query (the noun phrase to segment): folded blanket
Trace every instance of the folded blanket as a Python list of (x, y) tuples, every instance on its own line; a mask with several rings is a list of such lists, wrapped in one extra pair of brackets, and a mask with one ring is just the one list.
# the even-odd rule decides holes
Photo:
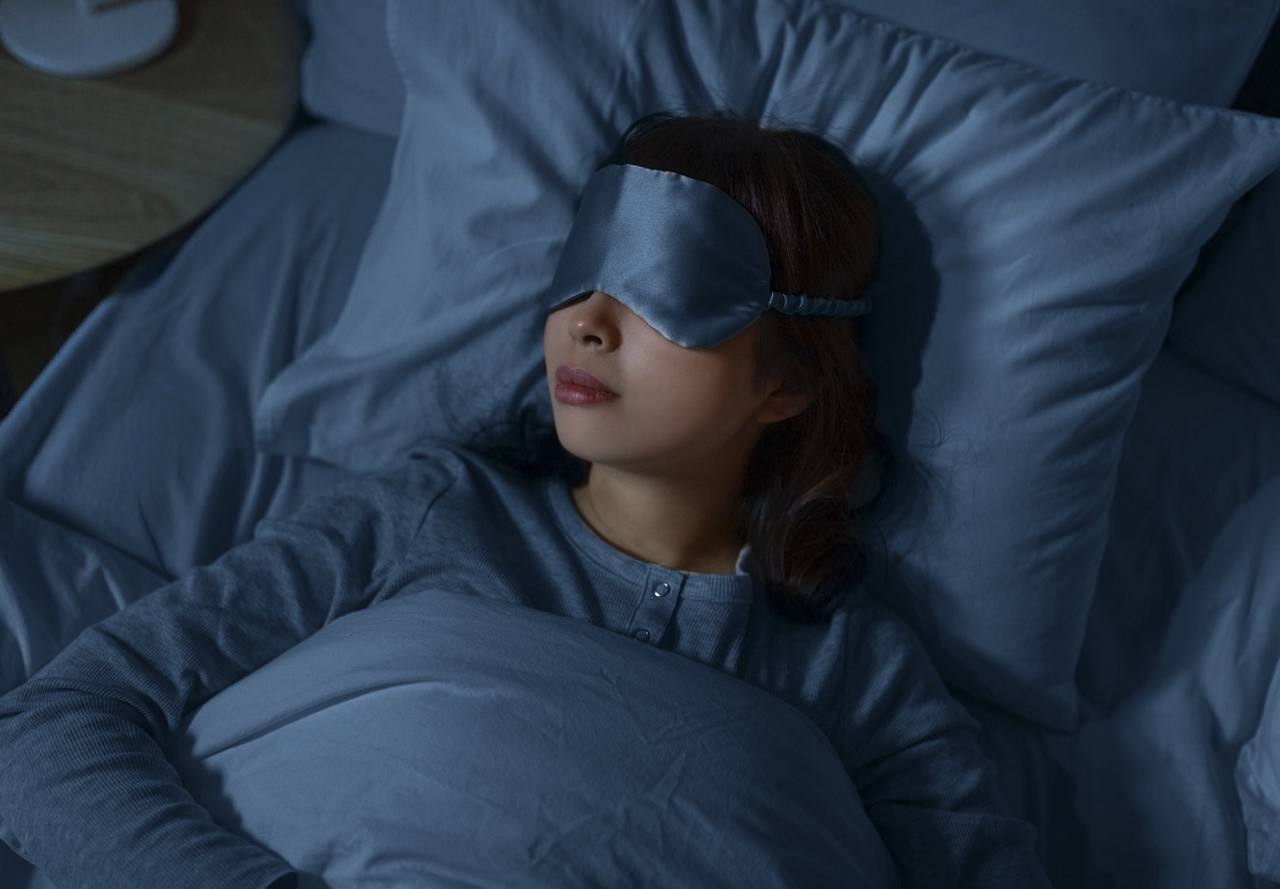
[(787, 886), (896, 886), (894, 867), (832, 745), (812, 721), (788, 703), (727, 673), (579, 620), (479, 597), (427, 590), (346, 615), (210, 699), (188, 716), (167, 752), (189, 790), (226, 827), (273, 850), (308, 875), (303, 885), (404, 887)]

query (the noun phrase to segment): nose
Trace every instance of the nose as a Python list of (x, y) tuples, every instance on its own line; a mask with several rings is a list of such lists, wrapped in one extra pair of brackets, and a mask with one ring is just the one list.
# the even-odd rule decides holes
[(602, 345), (616, 337), (616, 319), (613, 312), (616, 301), (609, 295), (596, 289), (576, 303), (571, 304), (570, 308), (573, 313), (570, 319), (570, 330), (575, 339), (581, 342), (593, 338)]

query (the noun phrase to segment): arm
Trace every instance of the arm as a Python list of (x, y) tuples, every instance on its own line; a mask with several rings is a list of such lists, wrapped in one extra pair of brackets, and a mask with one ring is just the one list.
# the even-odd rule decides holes
[(257, 889), (291, 885), (293, 871), (283, 859), (216, 824), (185, 789), (163, 752), (185, 713), (338, 617), (375, 601), (383, 579), (408, 548), (435, 496), (447, 486), (450, 476), (435, 465), (416, 461), (400, 473), (350, 480), (284, 520), (261, 520), (252, 539), (90, 627), (25, 683), (0, 698), (0, 837), (61, 886), (142, 889), (195, 885), (209, 889)]
[(845, 717), (842, 724), (841, 755), (873, 822), (898, 866), (903, 889), (954, 887), (966, 889), (1048, 889), (1050, 885), (1035, 851), (1036, 828), (1010, 814), (997, 786), (996, 771), (977, 744), (978, 724), (947, 691), (913, 630), (888, 608), (866, 596), (851, 606)]

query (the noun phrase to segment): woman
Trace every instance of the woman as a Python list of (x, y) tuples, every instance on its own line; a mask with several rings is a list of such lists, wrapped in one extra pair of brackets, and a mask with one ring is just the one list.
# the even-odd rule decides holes
[(976, 724), (948, 694), (910, 630), (863, 589), (862, 496), (877, 449), (873, 395), (850, 320), (861, 316), (877, 253), (878, 216), (862, 179), (839, 149), (803, 132), (768, 129), (730, 115), (663, 115), (638, 120), (588, 185), (549, 292), (543, 342), (556, 439), (549, 453), (523, 454), (525, 472), (499, 456), (509, 437), (429, 448), (381, 474), (355, 478), (283, 520), (263, 520), (249, 541), (89, 628), (25, 684), (0, 698), (0, 836), (65, 889), (77, 887), (285, 887), (297, 879), (286, 861), (214, 823), (180, 784), (163, 751), (185, 713), (342, 615), (430, 585), (575, 617), (724, 670), (788, 700), (813, 720), (832, 742), (899, 869), (902, 886), (1048, 886), (1034, 853), (1035, 829), (1010, 816), (975, 739)]

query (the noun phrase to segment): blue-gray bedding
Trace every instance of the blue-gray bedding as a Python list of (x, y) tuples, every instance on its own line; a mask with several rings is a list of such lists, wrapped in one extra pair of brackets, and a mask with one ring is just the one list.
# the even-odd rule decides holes
[[(249, 537), (259, 518), (290, 512), (306, 495), (347, 474), (322, 464), (258, 453), (253, 449), (250, 410), (268, 381), (327, 329), (341, 305), (388, 182), (394, 139), (321, 123), (295, 132), (174, 251), (161, 245), (149, 253), (119, 289), (97, 306), (0, 425), (0, 690), (7, 690), (33, 673), (90, 624)], [(0, 843), (0, 889), (25, 889), (31, 869)]]
[(1088, 834), (1087, 846), (1077, 848), (1114, 879), (1114, 886), (1205, 887), (1262, 887), (1280, 879), (1280, 783), (1277, 779), (1276, 715), (1280, 687), (1280, 475), (1274, 475), (1239, 508), (1208, 543), (1208, 553), (1187, 584), (1166, 623), (1154, 623), (1146, 632), (1159, 635), (1159, 644), (1141, 681), (1114, 709), (1086, 722), (1074, 736), (1044, 735), (1044, 755), (1077, 777), (1073, 805)]
[(340, 619), (202, 706), (177, 738), (171, 759), (194, 796), (221, 822), (232, 823), (329, 887), (404, 886), (510, 887), (693, 886), (701, 887), (858, 886), (879, 889), (898, 885), (892, 862), (825, 735), (787, 703), (720, 672), (574, 619), (515, 605), (430, 588)]
[(295, 132), (174, 251), (151, 252), (114, 294), (97, 305), (0, 426), (0, 494), (41, 517), (110, 546), (168, 578), (212, 559), (249, 535), (258, 518), (292, 510), (308, 490), (339, 474), (316, 462), (283, 460), (254, 451), (249, 411), (269, 381), (328, 329), (341, 307), (389, 179), (394, 140), (338, 126), (312, 124)]
[(1214, 376), (1266, 399), (1280, 410), (1280, 298), (1277, 286), (1280, 276), (1280, 170), (1269, 177), (1234, 206), (1220, 231), (1205, 248), (1205, 255), (1175, 308), (1168, 339), (1169, 347)]
[[(210, 889), (256, 889), (293, 867), (353, 889), (375, 879), (406, 887), (432, 874), (466, 885), (592, 886), (618, 879), (627, 885), (834, 885), (945, 887), (961, 872), (971, 887), (1047, 887), (1031, 825), (1010, 816), (969, 714), (950, 697), (913, 632), (862, 587), (849, 589), (831, 620), (812, 626), (781, 618), (747, 572), (720, 575), (678, 571), (632, 558), (600, 538), (576, 511), (567, 476), (524, 474), (491, 457), (440, 445), (375, 476), (347, 480), (285, 518), (259, 522), (254, 538), (88, 628), (30, 679), (0, 699), (0, 838), (67, 887), (95, 884), (102, 889), (166, 889), (187, 880)], [(190, 793), (178, 781), (166, 752), (190, 710), (215, 739), (192, 753), (252, 741)], [(467, 631), (436, 629), (461, 606), (433, 604), (434, 596), (465, 596), (569, 618), (547, 622), (471, 606)], [(416, 627), (377, 637), (388, 618), (355, 618), (367, 641), (353, 643), (338, 619), (406, 598), (418, 601), (396, 615)], [(312, 748), (331, 750), (330, 768), (300, 785), (281, 770)], [(352, 840), (349, 805), (324, 818), (318, 810), (363, 789), (374, 807)], [(413, 713), (389, 715), (382, 697), (356, 707), (351, 698), (399, 684), (418, 688), (402, 701)], [(247, 685), (205, 719), (197, 708), (245, 677)], [(440, 699), (425, 684), (447, 678), (467, 690)], [(278, 729), (331, 704), (345, 708), (289, 730)], [(376, 828), (395, 819), (410, 820), (404, 835)], [(266, 805), (289, 785), (292, 808)], [(327, 641), (292, 650), (323, 629)], [(77, 800), (72, 827), (67, 829), (66, 800)], [(412, 843), (424, 831), (445, 846)], [(200, 804), (217, 789), (226, 804)], [(523, 773), (532, 793), (512, 789)], [(546, 830), (569, 823), (570, 837)]]
[[(322, 464), (255, 453), (250, 442), (250, 414), (266, 383), (321, 335), (337, 316), (388, 179), (393, 141), (323, 124), (293, 137), (171, 257), (164, 257), (95, 311), (0, 428), (0, 487), (6, 499), (0, 543), (0, 658), (6, 690), (36, 670), (88, 624), (248, 538), (258, 519), (283, 514), (345, 474)], [(1280, 456), (1280, 415), (1271, 404), (1211, 378), (1163, 350), (1147, 374), (1122, 458), (1108, 544), (1078, 676), (1085, 705), (1081, 730), (1071, 736), (1035, 728), (988, 705), (968, 700), (1011, 807), (1038, 827), (1037, 847), (1055, 886), (1262, 889), (1276, 879), (1279, 792), (1274, 754), (1277, 713), (1274, 642), (1280, 563), (1274, 535)], [(0, 845), (0, 888), (25, 889), (30, 869)], [(14, 657), (22, 637), (40, 643)], [(53, 886), (38, 873), (32, 886)]]
[[(523, 449), (554, 420), (542, 356), (543, 300), (590, 174), (631, 122), (657, 110), (719, 111), (819, 135), (857, 162), (880, 209), (881, 255), (866, 295), (874, 309), (857, 327), (877, 396), (878, 425), (912, 473), (900, 475), (891, 510), (872, 517), (886, 545), (869, 553), (877, 594), (906, 618), (952, 684), (1053, 729), (1074, 729), (1079, 711), (1074, 677), (1101, 557), (1120, 450), (1144, 374), (1163, 342), (1178, 287), (1236, 199), (1280, 165), (1280, 121), (1069, 80), (815, 0), (729, 4), (714, 0), (456, 4), (441, 0), (387, 0), (388, 37), (408, 91), (391, 183), (343, 311), (329, 332), (271, 382), (254, 412), (258, 447), (362, 470), (379, 469), (424, 438), (467, 437), (498, 420), (508, 422)], [(486, 379), (459, 399), (457, 380)]]
[[(1228, 16), (1216, 4), (1199, 0), (1077, 0), (1069, 4), (1028, 3), (1023, 0), (953, 0), (943, 5), (930, 0), (835, 0), (836, 3), (984, 50), (1064, 74), (1193, 103), (1226, 106), (1235, 98), (1280, 6), (1280, 0), (1233, 0)], [(302, 101), (309, 112), (323, 119), (393, 136), (399, 134), (405, 91), (390, 51), (385, 25), (386, 0), (293, 0), (311, 34), (302, 62)]]
[(989, 757), (1000, 765), (1002, 789), (1013, 810), (1039, 828), (1040, 852), (1054, 886), (1124, 889), (1128, 887), (1266, 889), (1280, 876), (1280, 789), (1276, 715), (1280, 705), (1280, 552), (1280, 412), (1255, 396), (1209, 376), (1165, 348), (1145, 377), (1137, 412), (1126, 439), (1117, 493), (1109, 518), (1111, 531), (1078, 675), (1084, 707), (1082, 726), (1074, 735), (1034, 730), (1023, 721), (958, 693), (984, 728), (980, 739)]

